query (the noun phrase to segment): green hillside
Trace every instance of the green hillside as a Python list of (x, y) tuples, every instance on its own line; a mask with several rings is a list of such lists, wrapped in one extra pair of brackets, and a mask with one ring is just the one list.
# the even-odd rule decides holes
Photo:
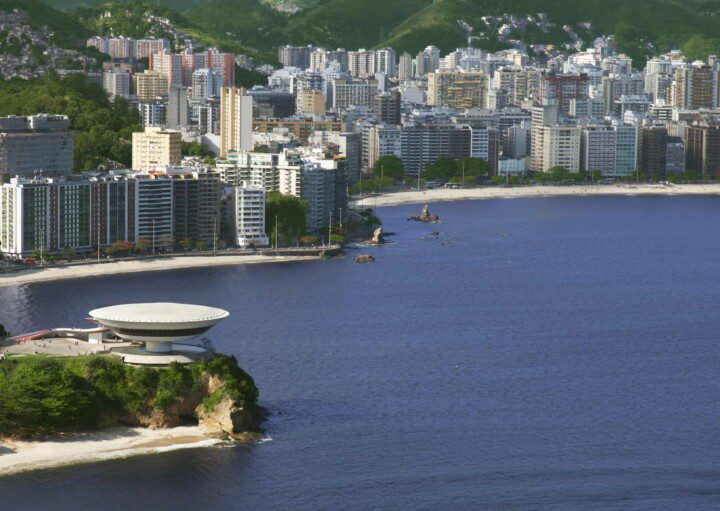
[(72, 13), (78, 20), (94, 34), (105, 35), (120, 35), (139, 38), (149, 36), (160, 38), (168, 38), (169, 34), (164, 31), (156, 31), (152, 24), (144, 18), (146, 12), (152, 12), (160, 16), (166, 17), (180, 26), (187, 24), (183, 17), (169, 8), (148, 4), (138, 0), (133, 0), (121, 3), (105, 3), (90, 7), (79, 7)]
[(203, 3), (186, 12), (187, 17), (203, 30), (208, 33), (219, 34), (227, 38), (235, 40), (242, 45), (260, 49), (270, 49), (280, 43), (277, 38), (279, 28), (286, 26), (288, 16), (280, 13), (258, 0), (210, 0)]
[[(593, 35), (613, 34), (617, 36), (620, 49), (638, 58), (648, 53), (647, 43), (652, 43), (660, 49), (681, 46), (694, 36), (711, 37), (720, 34), (720, 26), (707, 16), (698, 12), (693, 2), (676, 0), (447, 0), (437, 0), (410, 17), (394, 29), (386, 43), (402, 50), (416, 50), (421, 47), (424, 41), (432, 42), (446, 51), (464, 43), (464, 34), (455, 21), (461, 18), (477, 29), (483, 25), (480, 19), (483, 15), (507, 13), (520, 15), (547, 12), (551, 22), (560, 25), (567, 24), (575, 26), (580, 22), (589, 21), (593, 23)], [(709, 0), (704, 3), (709, 8), (720, 3), (716, 0)]]
[(309, 43), (331, 47), (343, 47), (350, 49), (364, 47), (369, 48), (377, 45), (388, 38), (396, 26), (402, 23), (416, 12), (431, 4), (431, 0), (323, 0), (310, 8), (290, 17), (281, 33), (287, 42), (300, 44)]
[(87, 37), (88, 33), (84, 26), (73, 17), (67, 14), (48, 7), (47, 5), (39, 0), (0, 0), (0, 10), (9, 11), (16, 9), (25, 11), (29, 14), (30, 18), (29, 24), (34, 27), (46, 25), (54, 32), (53, 41), (58, 45), (64, 47), (70, 47), (75, 46), (81, 41)]
[[(104, 3), (108, 0), (44, 0), (44, 3), (62, 11), (71, 11), (78, 8), (91, 7)], [(205, 2), (202, 0), (162, 0), (155, 3), (176, 11), (178, 12), (190, 9), (195, 6)]]
[[(552, 23), (576, 26), (578, 22), (589, 21), (593, 24), (592, 36), (615, 33), (621, 50), (640, 61), (655, 50), (665, 50), (675, 47), (686, 47), (694, 57), (716, 48), (720, 51), (720, 25), (717, 21), (720, 10), (720, 0), (395, 0), (391, 2), (382, 0), (321, 0), (294, 15), (285, 15), (272, 11), (260, 0), (208, 0), (187, 12), (204, 30), (227, 32), (241, 38), (244, 44), (265, 49), (288, 43), (352, 48), (390, 45), (401, 51), (415, 52), (432, 43), (447, 51), (466, 44), (466, 34), (458, 24), (458, 19), (468, 23), (478, 32), (484, 28), (481, 17), (490, 14), (512, 14), (523, 15), (547, 12)], [(476, 43), (490, 50), (498, 49), (495, 40)], [(561, 44), (564, 40), (547, 41)]]
[[(486, 15), (512, 14), (523, 15), (547, 12), (552, 23), (576, 26), (581, 21), (593, 22), (593, 32), (586, 37), (615, 33), (621, 50), (640, 60), (655, 51), (684, 47), (695, 58), (711, 51), (720, 53), (720, 0), (376, 0), (325, 0), (294, 2), (304, 8), (296, 14), (280, 13), (273, 7), (279, 3), (292, 4), (291, 0), (159, 0), (159, 4), (178, 11), (204, 33), (225, 40), (230, 40), (243, 47), (269, 53), (282, 44), (314, 44), (330, 47), (358, 48), (391, 45), (400, 51), (416, 52), (431, 43), (446, 51), (466, 44), (466, 34), (459, 24), (460, 20), (472, 25), (475, 36), (485, 28), (480, 18)], [(539, 37), (550, 43), (565, 43), (563, 32), (558, 29), (550, 34), (521, 34), (522, 39), (535, 43)], [(49, 4), (67, 11), (92, 0), (45, 0)], [(473, 44), (492, 50), (498, 49), (497, 41), (490, 38), (474, 40)]]
[[(262, 49), (258, 51), (257, 36), (252, 42), (252, 46), (243, 44), (243, 40), (227, 30), (224, 25), (214, 23), (208, 19), (203, 19), (203, 27), (198, 23), (195, 15), (189, 16), (160, 5), (141, 0), (128, 0), (130, 1), (101, 3), (88, 7), (78, 7), (72, 13), (92, 34), (109, 35), (120, 35), (139, 38), (146, 37), (167, 38), (173, 44), (174, 36), (155, 22), (149, 21), (145, 14), (150, 14), (170, 20), (175, 28), (192, 37), (201, 45), (207, 47), (213, 46), (222, 50), (240, 53), (255, 57), (260, 61), (273, 61), (275, 54), (267, 49), (272, 48), (271, 43), (258, 45)], [(248, 20), (241, 17), (234, 23), (227, 26), (235, 27)], [(218, 9), (207, 9), (208, 15), (219, 14)], [(257, 29), (243, 29), (241, 33), (256, 33)], [(235, 5), (242, 0), (234, 0)]]

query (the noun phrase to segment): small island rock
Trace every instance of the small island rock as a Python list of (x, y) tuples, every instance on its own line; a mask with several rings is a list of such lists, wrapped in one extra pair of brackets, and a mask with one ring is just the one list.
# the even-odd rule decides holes
[(363, 254), (358, 256), (353, 260), (358, 263), (373, 263), (375, 262), (375, 258), (371, 255), (367, 254)]
[(413, 215), (408, 218), (408, 220), (418, 221), (425, 222), (435, 222), (439, 221), (439, 216), (435, 215), (431, 215), (429, 211), (429, 205), (425, 204), (420, 215)]
[(374, 231), (372, 239), (370, 243), (374, 245), (379, 245), (385, 243), (384, 235), (383, 234), (382, 227), (377, 227)]

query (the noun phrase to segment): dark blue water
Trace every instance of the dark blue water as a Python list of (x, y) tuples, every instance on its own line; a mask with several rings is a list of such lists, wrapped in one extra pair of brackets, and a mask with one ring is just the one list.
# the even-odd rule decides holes
[[(379, 262), (360, 266), (351, 259), (131, 275), (0, 289), (0, 320), (14, 331), (79, 324), (91, 308), (123, 302), (174, 300), (223, 307), (233, 315), (211, 332), (217, 348), (233, 353), (258, 382), (262, 403), (272, 412), (266, 427), (270, 442), (248, 446), (181, 451), (0, 478), (1, 509), (601, 509), (645, 510), (720, 509), (720, 197), (549, 198), (436, 204), (432, 209), (444, 219), (442, 225), (424, 225), (404, 220), (417, 206), (379, 209), (387, 230), (398, 232), (391, 245), (371, 250)], [(436, 228), (441, 236), (426, 238)]]

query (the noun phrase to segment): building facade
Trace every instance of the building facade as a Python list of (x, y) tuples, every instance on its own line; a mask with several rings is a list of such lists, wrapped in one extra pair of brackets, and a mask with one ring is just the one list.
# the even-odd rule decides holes
[(245, 151), (252, 150), (253, 103), (252, 96), (246, 94), (244, 88), (225, 87), (221, 88), (220, 108), (220, 119), (221, 157), (225, 157), (230, 151)]
[(234, 220), (233, 225), (233, 243), (242, 248), (264, 246), (270, 244), (265, 228), (266, 221), (265, 217), (266, 195), (264, 188), (250, 185), (247, 181), (233, 187)]
[(181, 137), (179, 132), (155, 126), (147, 126), (144, 132), (137, 132), (133, 133), (132, 142), (132, 165), (134, 170), (142, 170), (146, 171), (153, 170), (159, 167), (175, 166), (180, 164), (181, 158)]
[(6, 182), (13, 176), (32, 177), (37, 174), (47, 177), (59, 177), (71, 174), (73, 167), (73, 134), (69, 127), (69, 120), (67, 116), (42, 114), (28, 117), (17, 116), (0, 117), (0, 182)]

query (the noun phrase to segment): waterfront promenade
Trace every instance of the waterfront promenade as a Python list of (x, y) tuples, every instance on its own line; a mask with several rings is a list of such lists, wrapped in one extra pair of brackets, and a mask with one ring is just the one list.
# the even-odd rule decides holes
[(288, 248), (277, 251), (268, 249), (262, 252), (252, 253), (240, 253), (232, 251), (225, 251), (214, 254), (182, 254), (132, 259), (119, 259), (94, 261), (0, 273), (0, 287), (44, 282), (58, 280), (143, 272), (219, 266), (317, 260), (326, 255), (334, 255), (342, 251), (339, 246), (334, 245), (329, 247)]

